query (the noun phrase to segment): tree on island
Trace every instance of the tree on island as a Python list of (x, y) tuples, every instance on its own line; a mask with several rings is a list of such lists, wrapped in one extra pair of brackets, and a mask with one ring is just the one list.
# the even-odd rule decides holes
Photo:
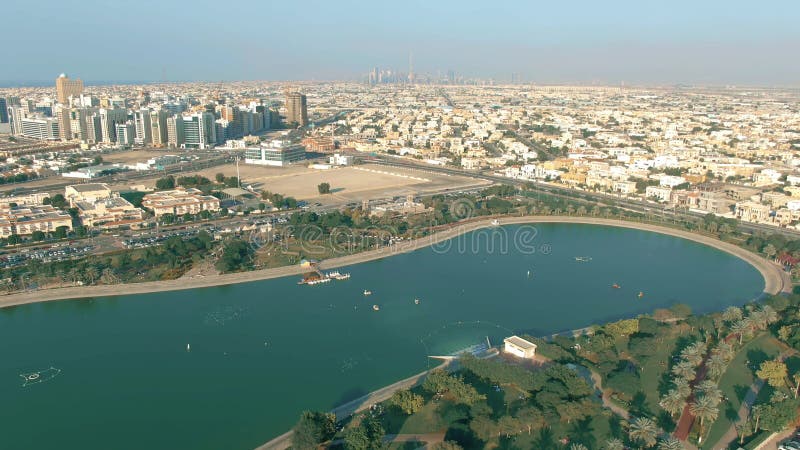
[(329, 194), (331, 191), (330, 184), (326, 182), (325, 182), (318, 184), (318, 190), (320, 194)]
[(330, 440), (335, 435), (336, 429), (336, 422), (334, 414), (311, 411), (304, 411), (293, 430), (292, 439), (292, 447), (298, 449), (316, 449), (320, 443)]

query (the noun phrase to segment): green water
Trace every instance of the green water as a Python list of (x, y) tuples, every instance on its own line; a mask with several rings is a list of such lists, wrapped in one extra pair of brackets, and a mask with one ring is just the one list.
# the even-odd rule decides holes
[[(538, 225), (532, 254), (510, 248), (505, 255), (499, 238), (492, 252), (475, 234), (460, 238), (466, 249), (454, 242), (449, 251), (425, 249), (347, 268), (353, 278), (320, 286), (297, 286), (295, 277), (214, 288), (110, 298), (43, 303), (0, 310), (0, 449), (174, 449), (250, 449), (289, 429), (302, 409), (327, 409), (426, 368), (426, 354), (445, 354), (489, 338), (495, 343), (511, 333), (547, 334), (641, 313), (682, 301), (698, 312), (716, 310), (757, 297), (765, 285), (756, 269), (726, 253), (681, 239), (636, 230), (582, 225)], [(20, 375), (54, 366), (62, 373), (48, 381), (24, 387)], [(592, 256), (592, 262), (576, 262), (574, 256)], [(504, 232), (511, 237), (518, 227), (505, 227)], [(472, 241), (480, 244), (477, 252), (470, 251)], [(369, 298), (362, 294), (364, 288), (374, 291)]]

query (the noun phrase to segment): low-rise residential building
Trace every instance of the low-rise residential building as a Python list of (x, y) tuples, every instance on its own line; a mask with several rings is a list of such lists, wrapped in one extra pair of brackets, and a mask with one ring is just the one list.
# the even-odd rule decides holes
[(74, 206), (76, 202), (94, 202), (112, 197), (112, 192), (108, 185), (104, 183), (88, 183), (84, 184), (69, 185), (65, 187), (65, 192), (64, 196), (69, 202), (71, 206)]
[(41, 231), (45, 233), (50, 233), (63, 226), (72, 231), (72, 217), (67, 213), (48, 205), (23, 205), (14, 207), (5, 206), (0, 208), (0, 237), (7, 238), (13, 234), (22, 235), (29, 235), (36, 231)]
[(107, 228), (115, 228), (121, 226), (138, 226), (144, 220), (144, 211), (134, 206), (124, 198), (116, 196), (92, 201), (78, 201), (73, 204), (78, 209), (83, 225), (92, 227)]
[(656, 186), (646, 186), (645, 193), (646, 197), (651, 199), (654, 198), (661, 202), (669, 202), (671, 198), (672, 194), (672, 189), (668, 187)]
[(214, 196), (204, 195), (200, 190), (192, 188), (180, 188), (173, 190), (156, 192), (145, 195), (142, 200), (142, 206), (153, 211), (157, 218), (166, 214), (180, 215), (187, 214), (197, 214), (203, 211), (218, 211), (220, 208), (220, 200)]
[(753, 222), (761, 222), (769, 220), (770, 208), (769, 206), (750, 201), (736, 203), (735, 208), (735, 216), (741, 220)]

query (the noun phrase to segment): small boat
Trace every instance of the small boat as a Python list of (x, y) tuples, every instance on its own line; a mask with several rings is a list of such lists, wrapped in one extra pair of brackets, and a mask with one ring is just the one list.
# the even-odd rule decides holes
[(372, 308), (373, 308), (374, 311), (379, 311), (380, 309), (380, 307), (376, 304), (374, 304)]
[(187, 343), (186, 349), (188, 353), (191, 349), (190, 344)]
[(531, 272), (529, 269), (527, 272), (527, 277), (530, 278), (531, 276)]
[(498, 226), (500, 223), (498, 219), (494, 219), (491, 221), (491, 225), (494, 226)]
[(368, 296), (372, 294), (373, 293), (369, 290), (364, 289), (363, 294), (364, 296)]
[(638, 298), (642, 298), (644, 295), (644, 293), (640, 291), (638, 294)]
[(414, 303), (418, 305), (420, 302), (421, 301), (417, 298), (415, 298), (414, 301)]
[(612, 286), (612, 288), (616, 289), (620, 289), (620, 285), (616, 283), (615, 282)]
[(578, 256), (574, 257), (574, 259), (579, 262), (588, 262), (592, 260), (592, 258), (587, 256)]

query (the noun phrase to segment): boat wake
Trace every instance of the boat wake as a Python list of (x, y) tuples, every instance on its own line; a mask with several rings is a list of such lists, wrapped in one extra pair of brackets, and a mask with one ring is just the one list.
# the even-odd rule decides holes
[(37, 384), (49, 381), (58, 376), (61, 372), (61, 370), (51, 366), (49, 368), (34, 372), (20, 374), (24, 381), (22, 387), (26, 387)]

